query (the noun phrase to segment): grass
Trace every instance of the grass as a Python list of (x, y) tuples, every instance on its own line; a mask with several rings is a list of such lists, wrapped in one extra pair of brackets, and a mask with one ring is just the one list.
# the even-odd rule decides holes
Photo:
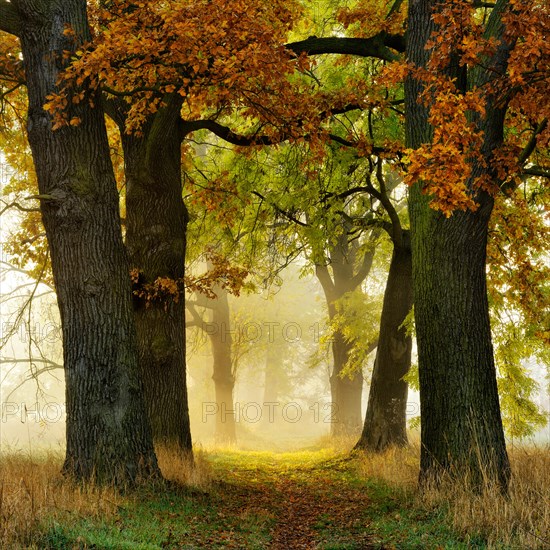
[[(450, 527), (469, 548), (504, 548), (517, 549), (538, 548), (545, 549), (550, 547), (550, 448), (510, 447), (509, 452), (512, 469), (512, 479), (508, 495), (503, 496), (497, 487), (486, 487), (480, 494), (474, 493), (464, 484), (447, 482), (438, 488), (429, 488), (419, 494), (416, 484), (418, 473), (418, 449), (413, 446), (405, 449), (393, 449), (382, 455), (363, 455), (358, 464), (360, 477), (384, 482), (392, 492), (401, 491), (411, 503), (415, 514), (420, 514), (419, 521), (425, 525), (422, 514), (427, 514), (426, 518), (439, 518), (439, 523)], [(448, 544), (444, 547), (455, 548)]]
[(195, 469), (168, 451), (159, 452), (159, 459), (164, 475), (173, 483), (144, 486), (130, 493), (122, 494), (110, 488), (73, 484), (59, 475), (62, 458), (58, 453), (29, 457), (14, 453), (2, 456), (0, 464), (0, 548), (59, 549), (87, 548), (102, 549), (227, 548), (298, 548), (304, 541), (321, 550), (381, 548), (390, 549), (549, 548), (550, 516), (550, 452), (546, 449), (511, 449), (514, 476), (508, 499), (491, 490), (475, 495), (458, 485), (419, 493), (416, 487), (418, 468), (418, 449), (393, 449), (382, 455), (361, 455), (350, 459), (341, 443), (337, 449), (321, 448), (289, 453), (258, 452), (217, 449), (197, 452)]

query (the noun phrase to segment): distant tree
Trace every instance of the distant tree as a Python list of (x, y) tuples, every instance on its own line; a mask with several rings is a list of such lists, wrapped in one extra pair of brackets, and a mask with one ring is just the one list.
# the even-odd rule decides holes
[[(215, 391), (215, 416), (216, 420), (215, 431), (216, 441), (222, 444), (236, 444), (236, 432), (233, 394), (235, 383), (235, 377), (233, 355), (233, 333), (228, 296), (228, 290), (215, 284), (212, 288), (212, 295), (208, 297), (201, 296), (187, 300), (187, 308), (190, 313), (187, 328), (197, 327), (206, 333), (211, 345), (213, 360), (213, 378)], [(209, 316), (201, 314), (202, 310), (211, 312)]]

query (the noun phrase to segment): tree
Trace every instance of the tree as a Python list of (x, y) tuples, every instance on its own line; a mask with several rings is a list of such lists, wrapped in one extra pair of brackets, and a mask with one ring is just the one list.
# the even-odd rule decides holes
[[(334, 420), (331, 426), (333, 436), (356, 434), (359, 430), (362, 422), (361, 406), (363, 383), (363, 376), (361, 371), (345, 373), (344, 370), (348, 362), (352, 346), (345, 338), (341, 330), (336, 330), (331, 337), (331, 344), (333, 359), (333, 368), (330, 376), (331, 392)], [(344, 295), (357, 289), (368, 275), (374, 258), (374, 248), (365, 253), (357, 269), (359, 243), (355, 240), (350, 243), (348, 234), (345, 230), (338, 237), (335, 243), (329, 248), (328, 265), (323, 263), (315, 262), (315, 271), (324, 291), (330, 320), (336, 316), (336, 304)]]
[[(456, 212), (450, 217), (429, 207), (434, 195), (422, 192), (425, 187), (421, 180), (412, 186), (410, 203), (415, 301), (415, 317), (419, 354), (422, 430), (421, 480), (438, 479), (444, 472), (471, 477), (476, 486), (485, 477), (506, 488), (510, 473), (500, 412), (490, 327), (485, 274), (487, 237), (493, 199), (486, 189), (481, 189), (473, 183), (484, 174), (492, 180), (496, 175), (491, 166), (493, 153), (502, 145), (505, 110), (492, 96), (486, 106), (487, 111), (474, 117), (474, 129), (483, 131), (480, 153), (486, 164), (479, 157), (473, 161), (466, 184), (469, 192), (465, 198), (476, 201), (475, 211)], [(428, 68), (430, 59), (430, 41), (437, 27), (433, 19), (444, 6), (432, 1), (422, 1), (409, 6), (409, 37), (407, 45), (407, 60), (419, 68)], [(412, 76), (406, 81), (407, 119), (407, 145), (415, 150), (432, 143), (432, 154), (435, 146), (433, 121), (430, 117), (430, 106), (417, 101), (425, 90), (425, 82)], [(486, 58), (486, 70), (478, 70), (468, 89), (488, 83), (505, 68), (511, 44), (502, 40), (494, 53)], [(466, 94), (463, 81), (466, 65), (458, 66), (455, 50), (451, 66), (442, 62), (437, 75), (457, 79), (451, 88), (455, 94)], [(502, 38), (503, 30), (501, 18), (505, 2), (498, 2), (489, 19), (485, 38), (495, 37)], [(437, 183), (430, 178), (429, 183), (433, 186)]]
[[(29, 104), (27, 129), (37, 175), (42, 216), (47, 235), (62, 322), (66, 384), (67, 444), (64, 472), (79, 479), (94, 479), (109, 483), (133, 482), (141, 476), (158, 475), (150, 428), (146, 417), (138, 371), (135, 332), (133, 322), (128, 267), (122, 243), (116, 188), (109, 152), (102, 110), (96, 93), (81, 85), (78, 90), (88, 101), (69, 107), (70, 120), (80, 123), (52, 133), (51, 116), (43, 108), (48, 95), (56, 92), (59, 73), (65, 64), (64, 51), (72, 52), (89, 36), (85, 3), (80, 1), (34, 3), (22, 0), (0, 3), (1, 30), (19, 36), (25, 65)], [(64, 32), (67, 24), (76, 31), (70, 39)]]

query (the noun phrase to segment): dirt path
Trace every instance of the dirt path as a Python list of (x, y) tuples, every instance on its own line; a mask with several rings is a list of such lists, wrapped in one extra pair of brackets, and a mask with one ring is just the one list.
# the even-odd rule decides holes
[(380, 549), (380, 544), (375, 545), (369, 533), (368, 523), (365, 518), (365, 510), (369, 503), (365, 491), (354, 487), (342, 476), (337, 475), (339, 469), (333, 465), (325, 467), (317, 465), (311, 468), (303, 467), (264, 468), (261, 466), (253, 469), (235, 469), (226, 479), (231, 482), (232, 507), (241, 509), (241, 513), (260, 514), (268, 514), (274, 523), (271, 529), (271, 542), (268, 548), (275, 550), (295, 550), (324, 548), (325, 546), (364, 550), (376, 548)]
[(332, 483), (326, 488), (307, 483), (298, 483), (288, 480), (281, 480), (274, 495), (274, 505), (279, 502), (277, 522), (272, 532), (272, 542), (270, 547), (275, 550), (302, 549), (316, 549), (323, 541), (323, 531), (333, 531), (336, 526), (339, 531), (348, 531), (348, 536), (341, 534), (337, 541), (331, 536), (331, 543), (347, 543), (358, 549), (374, 548), (367, 533), (361, 533), (365, 527), (358, 518), (363, 515), (364, 507), (368, 505), (364, 494), (344, 486), (336, 486)]

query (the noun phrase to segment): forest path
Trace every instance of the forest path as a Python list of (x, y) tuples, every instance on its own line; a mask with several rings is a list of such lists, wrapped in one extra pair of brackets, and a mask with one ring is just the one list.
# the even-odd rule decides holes
[(360, 549), (384, 548), (380, 543), (376, 544), (370, 533), (366, 513), (369, 503), (365, 487), (357, 484), (357, 477), (350, 472), (350, 466), (345, 458), (327, 459), (317, 453), (288, 453), (277, 455), (270, 453), (245, 453), (246, 460), (242, 459), (243, 453), (232, 455), (228, 453), (213, 463), (214, 471), (221, 476), (226, 489), (228, 507), (245, 515), (267, 516), (271, 524), (269, 548), (276, 550), (321, 549), (325, 548)]

